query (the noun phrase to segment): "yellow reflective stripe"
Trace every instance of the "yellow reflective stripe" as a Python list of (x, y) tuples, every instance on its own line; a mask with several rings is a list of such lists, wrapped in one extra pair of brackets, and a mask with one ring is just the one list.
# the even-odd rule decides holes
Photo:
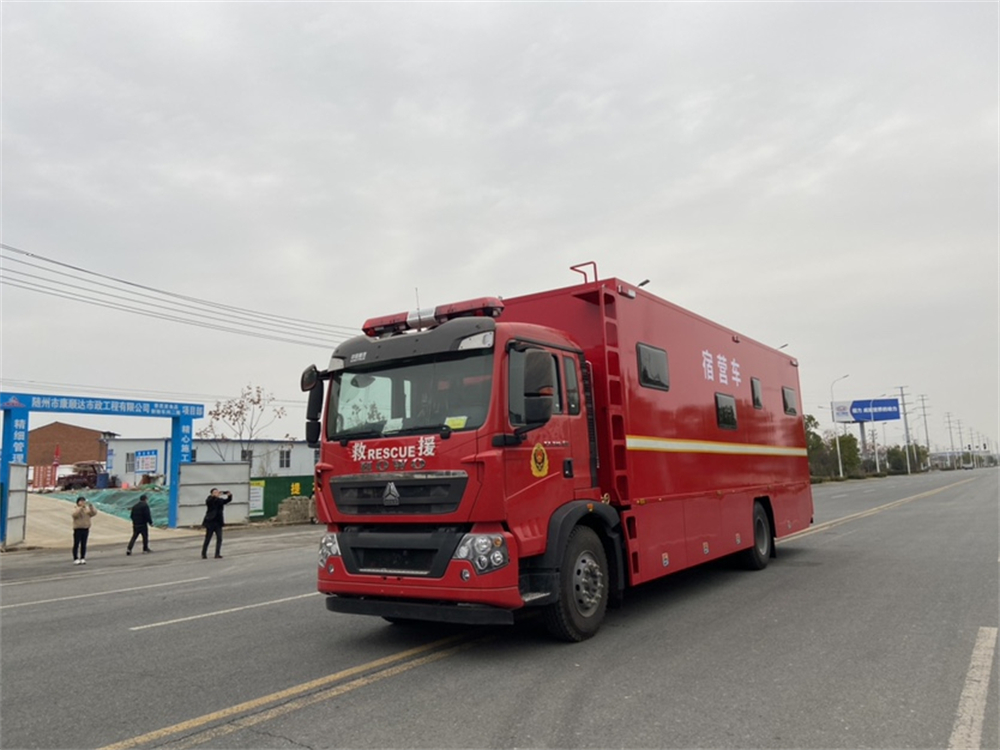
[(677, 453), (704, 453), (734, 455), (750, 455), (807, 457), (807, 450), (802, 448), (757, 444), (729, 443), (712, 441), (667, 439), (644, 436), (626, 435), (626, 445), (629, 450)]

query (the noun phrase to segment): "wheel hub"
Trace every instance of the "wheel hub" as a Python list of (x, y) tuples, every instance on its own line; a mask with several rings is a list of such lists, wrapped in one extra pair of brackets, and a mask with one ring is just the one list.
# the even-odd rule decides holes
[(604, 584), (602, 572), (595, 558), (588, 552), (584, 552), (578, 559), (574, 567), (574, 592), (577, 609), (583, 616), (589, 616), (597, 609), (603, 597)]
[(758, 551), (762, 554), (767, 551), (768, 541), (768, 531), (764, 522), (762, 519), (758, 518), (755, 523), (755, 544)]

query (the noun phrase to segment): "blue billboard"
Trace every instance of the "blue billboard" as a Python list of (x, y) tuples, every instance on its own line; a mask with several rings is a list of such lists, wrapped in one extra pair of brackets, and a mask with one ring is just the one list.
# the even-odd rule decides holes
[(65, 412), (114, 416), (174, 417), (204, 418), (204, 405), (194, 404), (95, 397), (81, 397), (10, 393), (5, 392), (0, 395), (0, 409), (26, 409), (37, 412)]
[(879, 399), (873, 399), (833, 402), (834, 421), (842, 423), (888, 421), (901, 419), (899, 400), (895, 398), (883, 398)]

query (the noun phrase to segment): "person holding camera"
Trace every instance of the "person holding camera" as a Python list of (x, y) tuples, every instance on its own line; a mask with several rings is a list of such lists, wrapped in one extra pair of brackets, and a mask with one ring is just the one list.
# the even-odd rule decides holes
[(215, 535), (215, 558), (221, 559), (222, 533), (224, 525), (224, 506), (232, 501), (232, 494), (228, 491), (223, 491), (213, 488), (206, 500), (206, 513), (202, 524), (206, 530), (201, 556), (205, 560), (210, 541)]
[(77, 498), (76, 505), (72, 513), (73, 531), (73, 564), (86, 564), (87, 541), (91, 525), (91, 518), (96, 515), (97, 511), (92, 504), (87, 502), (85, 497), (81, 496)]

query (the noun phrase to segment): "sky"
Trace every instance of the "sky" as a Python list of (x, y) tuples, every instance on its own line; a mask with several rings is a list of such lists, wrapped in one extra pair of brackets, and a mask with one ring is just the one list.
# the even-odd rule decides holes
[[(265, 436), (303, 436), (304, 402), (297, 380), (307, 364), (326, 365), (332, 348), (370, 317), (486, 295), (508, 297), (579, 283), (572, 264), (594, 261), (601, 276), (649, 282), (645, 289), (798, 359), (804, 410), (830, 429), (830, 401), (905, 396), (915, 440), (945, 449), (961, 428), (997, 442), (1000, 347), (998, 200), (998, 5), (994, 3), (429, 3), (4, 3), (0, 6), (2, 158), (0, 386), (4, 391), (216, 403), (258, 384), (288, 411)], [(167, 435), (169, 421), (34, 413), (31, 428), (57, 420), (136, 437)], [(900, 422), (884, 428), (889, 444), (904, 441)]]

